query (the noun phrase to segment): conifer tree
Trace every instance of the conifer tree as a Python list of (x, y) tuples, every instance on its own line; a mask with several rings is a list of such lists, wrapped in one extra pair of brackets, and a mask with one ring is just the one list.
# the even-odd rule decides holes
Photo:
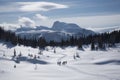
[(91, 50), (95, 50), (95, 43), (93, 41), (91, 44)]
[(13, 55), (15, 58), (16, 54), (16, 50), (14, 48), (14, 55)]

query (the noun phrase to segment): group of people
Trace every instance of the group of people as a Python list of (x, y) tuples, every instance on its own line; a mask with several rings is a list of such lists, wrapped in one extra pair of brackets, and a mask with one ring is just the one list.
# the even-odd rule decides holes
[[(66, 65), (67, 63), (67, 61), (59, 61), (58, 60), (57, 65)], [(74, 59), (80, 58), (79, 54), (77, 53), (73, 55), (73, 59), (76, 60)]]
[(67, 63), (67, 61), (62, 61), (64, 62), (59, 61), (58, 60), (57, 65), (66, 65)]
[(30, 54), (27, 55), (31, 58), (37, 59), (38, 58), (39, 59), (41, 57), (36, 55)]

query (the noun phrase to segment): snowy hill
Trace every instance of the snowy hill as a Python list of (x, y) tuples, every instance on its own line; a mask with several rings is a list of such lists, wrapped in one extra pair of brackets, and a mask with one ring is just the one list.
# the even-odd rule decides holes
[(49, 41), (53, 40), (59, 42), (62, 40), (60, 39), (65, 39), (63, 40), (68, 39), (66, 38), (71, 36), (73, 35), (68, 33), (62, 32), (61, 32), (50, 30), (40, 29), (42, 30), (34, 30), (24, 31), (16, 32), (16, 34), (23, 38), (26, 37), (28, 39), (36, 38), (39, 39), (40, 37), (44, 37), (47, 41)]
[[(55, 54), (54, 52), (54, 48), (50, 47), (46, 47), (46, 48), (47, 49), (42, 51), (42, 55), (38, 54), (39, 50), (38, 48), (34, 48), (22, 46), (13, 46), (8, 43), (1, 42), (0, 45), (0, 80), (23, 80), (119, 80), (120, 78), (120, 44), (116, 44), (118, 45), (114, 48), (107, 48), (107, 50), (105, 51), (91, 51), (89, 46), (84, 46), (84, 51), (82, 50), (78, 50), (77, 47), (68, 47), (64, 49), (57, 47), (55, 48), (56, 52)], [(15, 48), (16, 52), (16, 56), (17, 54), (18, 56), (21, 51), (22, 55), (23, 56), (19, 57), (20, 63), (16, 63), (13, 58), (13, 54)], [(64, 64), (58, 65), (57, 63), (58, 61), (61, 62), (67, 61), (67, 63), (65, 66)], [(76, 54), (80, 56), (75, 58), (74, 59), (74, 55), (76, 55)], [(34, 58), (35, 54), (37, 56), (39, 56), (39, 58)], [(32, 56), (34, 57), (27, 56), (30, 54), (34, 55)], [(16, 66), (16, 67), (13, 66), (17, 65)]]
[(99, 30), (100, 33), (109, 32), (120, 30), (120, 26), (116, 26), (112, 27), (106, 28)]
[(91, 30), (95, 32), (102, 33), (109, 32), (116, 31), (120, 30), (120, 26), (114, 26), (112, 27), (108, 27), (96, 28), (88, 28)]
[(20, 37), (33, 38), (37, 38), (37, 39), (41, 37), (46, 37), (44, 38), (48, 41), (53, 40), (57, 42), (61, 41), (61, 39), (66, 39), (73, 35), (73, 36), (77, 36), (80, 37), (84, 35), (85, 36), (92, 35), (90, 34), (94, 35), (96, 33), (94, 32), (93, 31), (82, 28), (81, 29), (78, 25), (71, 23), (67, 23), (56, 21), (56, 23), (55, 21), (52, 27), (52, 28), (45, 27), (43, 26), (39, 26), (35, 28), (26, 28), (22, 27), (18, 29), (15, 31), (17, 35), (22, 36)]
[(42, 29), (47, 30), (52, 30), (50, 28), (43, 26), (36, 26), (36, 28), (28, 27), (23, 27), (19, 28), (14, 32), (20, 32), (24, 31), (37, 30), (44, 30)]

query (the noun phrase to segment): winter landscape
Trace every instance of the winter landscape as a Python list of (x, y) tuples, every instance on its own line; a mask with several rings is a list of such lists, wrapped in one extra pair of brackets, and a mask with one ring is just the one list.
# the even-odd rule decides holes
[(120, 4), (120, 0), (61, 0), (35, 0), (37, 1), (31, 0), (0, 0), (0, 80), (120, 80), (120, 9), (119, 11)]

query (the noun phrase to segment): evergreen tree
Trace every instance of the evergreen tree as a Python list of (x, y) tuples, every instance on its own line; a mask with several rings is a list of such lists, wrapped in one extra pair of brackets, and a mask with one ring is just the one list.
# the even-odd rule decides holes
[(80, 38), (76, 41), (77, 43), (77, 45), (78, 49), (82, 49), (82, 38)]
[(39, 48), (40, 48), (44, 49), (47, 43), (45, 39), (41, 37), (38, 41), (38, 44)]
[(54, 53), (56, 53), (56, 49), (54, 47)]
[(91, 44), (91, 50), (95, 50), (95, 43), (93, 41)]
[(15, 58), (16, 54), (16, 50), (14, 48), (14, 55), (13, 55)]

